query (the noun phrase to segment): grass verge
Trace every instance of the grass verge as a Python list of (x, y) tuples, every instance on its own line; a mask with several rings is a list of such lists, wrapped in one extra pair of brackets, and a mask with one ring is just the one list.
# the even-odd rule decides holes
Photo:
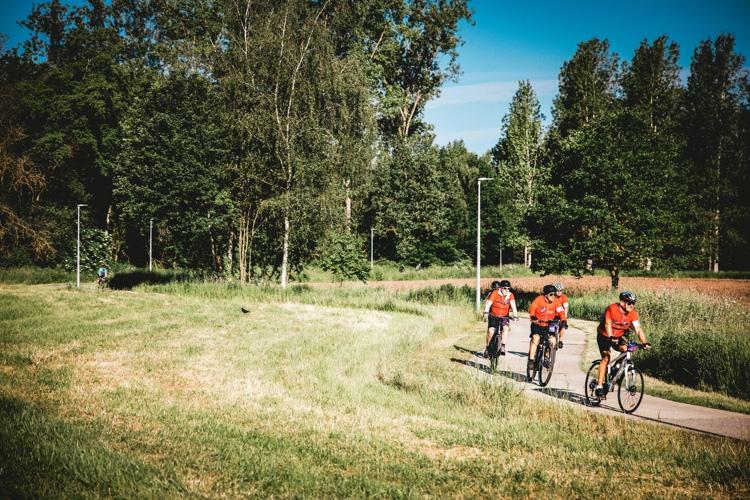
[[(225, 291), (202, 285), (158, 293), (79, 292), (56, 286), (2, 286), (0, 303), (0, 428), (2, 433), (0, 491), (42, 496), (222, 496), (389, 497), (531, 495), (566, 496), (624, 495), (633, 496), (740, 496), (750, 494), (750, 446), (744, 443), (622, 420), (549, 402), (528, 400), (509, 384), (483, 373), (458, 346), (474, 350), (482, 341), (482, 328), (469, 308), (448, 304), (452, 299), (436, 298), (433, 305), (417, 304), (401, 296), (355, 295), (341, 290), (319, 291), (315, 300), (305, 288), (280, 296), (274, 291)], [(239, 310), (250, 303), (254, 307), (245, 315)], [(381, 307), (389, 299), (393, 310)]]

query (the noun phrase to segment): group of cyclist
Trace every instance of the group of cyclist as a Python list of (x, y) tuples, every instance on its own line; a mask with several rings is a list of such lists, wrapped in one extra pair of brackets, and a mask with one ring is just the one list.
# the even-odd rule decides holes
[[(645, 349), (649, 349), (650, 345), (641, 326), (638, 314), (635, 309), (636, 297), (633, 292), (623, 291), (619, 296), (619, 301), (608, 306), (605, 310), (597, 329), (597, 343), (601, 356), (596, 391), (596, 396), (605, 396), (603, 385), (611, 349), (622, 352), (628, 347), (624, 335), (632, 329), (636, 332)], [(530, 339), (528, 357), (529, 369), (533, 368), (533, 359), (542, 335), (551, 322), (555, 321), (559, 322), (559, 342), (554, 336), (550, 337), (551, 346), (563, 349), (570, 304), (562, 283), (558, 282), (544, 286), (540, 295), (536, 297), (529, 307), (530, 331)], [(515, 297), (511, 290), (511, 284), (508, 280), (492, 281), (491, 287), (484, 304), (483, 318), (488, 324), (484, 357), (488, 357), (489, 346), (495, 332), (500, 332), (500, 355), (506, 355), (505, 345), (509, 335), (511, 319), (518, 320), (518, 315)]]

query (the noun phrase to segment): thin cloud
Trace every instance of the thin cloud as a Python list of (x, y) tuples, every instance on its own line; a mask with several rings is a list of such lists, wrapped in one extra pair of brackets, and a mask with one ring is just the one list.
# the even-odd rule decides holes
[[(427, 103), (427, 108), (432, 110), (444, 107), (470, 103), (494, 103), (510, 101), (518, 88), (518, 81), (502, 81), (465, 85), (461, 85), (443, 88), (440, 96)], [(531, 80), (533, 87), (538, 96), (551, 95), (557, 92), (558, 83), (556, 79)]]

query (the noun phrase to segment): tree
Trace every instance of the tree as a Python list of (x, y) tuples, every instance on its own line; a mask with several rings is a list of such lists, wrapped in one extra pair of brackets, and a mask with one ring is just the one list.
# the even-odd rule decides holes
[(227, 155), (226, 136), (216, 109), (219, 103), (213, 83), (200, 76), (174, 73), (157, 81), (145, 96), (132, 104), (123, 122), (123, 146), (116, 163), (115, 195), (122, 222), (137, 233), (132, 236), (129, 251), (134, 259), (141, 257), (146, 246), (141, 235), (152, 217), (155, 221), (162, 258), (171, 265), (210, 269), (219, 275), (227, 271), (225, 258), (230, 224), (235, 210), (223, 170)]
[(548, 175), (548, 169), (543, 162), (543, 144), (542, 117), (538, 100), (529, 81), (521, 81), (511, 102), (508, 114), (503, 118), (502, 135), (492, 152), (494, 165), (497, 169), (496, 183), (500, 197), (497, 201), (503, 206), (509, 220), (510, 231), (504, 236), (505, 243), (509, 246), (524, 246), (524, 263), (530, 267), (531, 254), (529, 250), (530, 238), (524, 223), (528, 213), (533, 210), (538, 198), (543, 191)]
[(463, 256), (451, 235), (452, 204), (461, 196), (459, 180), (452, 172), (441, 170), (437, 148), (431, 144), (431, 137), (414, 136), (398, 143), (389, 159), (385, 161), (379, 176), (380, 181), (375, 187), (372, 201), (375, 214), (375, 232), (388, 242), (387, 254), (404, 263), (412, 265), (455, 261)]
[(747, 202), (740, 197), (740, 182), (747, 178), (747, 158), (740, 152), (744, 149), (741, 120), (748, 101), (748, 74), (743, 68), (745, 58), (734, 51), (734, 37), (730, 35), (719, 35), (714, 42), (709, 39), (702, 42), (693, 55), (684, 102), (685, 111), (684, 132), (687, 142), (687, 154), (689, 166), (688, 178), (697, 204), (701, 211), (698, 229), (703, 245), (702, 252), (711, 271), (719, 271), (722, 255), (726, 252), (732, 253), (733, 249), (727, 246), (731, 243), (739, 247), (748, 245), (747, 232), (738, 226), (747, 219), (741, 215), (747, 212), (747, 208), (737, 211), (736, 207), (748, 207)]
[(576, 51), (572, 58), (564, 63), (559, 76), (559, 92), (553, 103), (553, 127), (562, 139), (571, 132), (607, 114), (616, 108), (616, 99), (618, 75), (618, 54), (610, 54), (608, 40), (593, 39), (579, 43)]
[(631, 268), (642, 268), (647, 258), (662, 254), (664, 249), (672, 240), (683, 222), (680, 208), (685, 206), (685, 197), (676, 166), (679, 152), (673, 143), (654, 133), (647, 123), (627, 110), (599, 118), (571, 134), (562, 144), (562, 153), (577, 167), (564, 178), (553, 178), (554, 184), (531, 215), (530, 227), (537, 244), (537, 259), (532, 267), (544, 273), (571, 272), (578, 275), (589, 270), (587, 260), (592, 259), (595, 266), (608, 269), (613, 289), (618, 287), (620, 270)]
[(459, 74), (457, 47), (461, 42), (458, 32), (459, 21), (472, 21), (467, 0), (412, 0), (400, 2), (388, 2), (381, 22), (382, 30), (372, 50), (372, 58), (378, 65), (377, 75), (379, 82), (378, 88), (380, 99), (381, 129), (387, 137), (397, 137), (401, 140), (413, 133), (423, 132), (423, 126), (416, 126), (427, 102), (438, 94), (443, 83)]
[(631, 64), (623, 63), (622, 86), (624, 97), (624, 105), (634, 111), (646, 121), (655, 133), (665, 128), (672, 131), (676, 128), (679, 117), (678, 113), (681, 95), (680, 78), (680, 67), (677, 62), (679, 57), (679, 47), (675, 42), (669, 43), (667, 36), (660, 36), (650, 46), (645, 39), (636, 50)]

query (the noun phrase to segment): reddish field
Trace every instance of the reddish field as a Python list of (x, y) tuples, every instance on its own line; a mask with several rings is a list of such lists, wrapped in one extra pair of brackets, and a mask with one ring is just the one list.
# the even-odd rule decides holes
[[(620, 289), (631, 289), (635, 291), (690, 290), (711, 297), (717, 298), (722, 297), (736, 300), (750, 308), (750, 280), (726, 279), (661, 278), (634, 278), (622, 277), (620, 281)], [(607, 291), (610, 286), (610, 278), (605, 276), (587, 276), (580, 278), (576, 278), (569, 276), (547, 276), (545, 277), (511, 278), (510, 280), (514, 289), (525, 291), (540, 291), (543, 285), (559, 281), (564, 283), (568, 293), (573, 294), (581, 292), (598, 290)], [(467, 285), (473, 287), (477, 282), (473, 279), (442, 279), (436, 280), (402, 281), (372, 281), (367, 285), (373, 287), (383, 287), (401, 290), (449, 284), (457, 286)], [(488, 288), (492, 279), (482, 279), (482, 287)]]

